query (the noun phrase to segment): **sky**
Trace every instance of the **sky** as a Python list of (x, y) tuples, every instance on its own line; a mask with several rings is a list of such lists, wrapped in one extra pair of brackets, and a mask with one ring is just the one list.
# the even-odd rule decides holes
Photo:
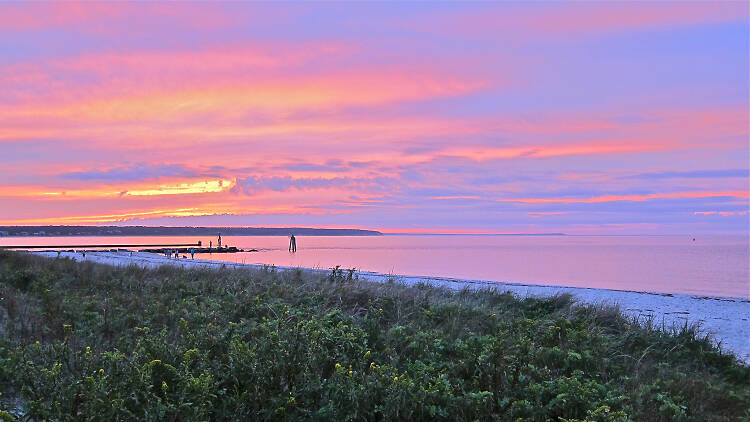
[(748, 2), (601, 2), (342, 2), (256, 3), (0, 2), (0, 225), (71, 224), (347, 227), (418, 233), (747, 234), (749, 218), (749, 22)]

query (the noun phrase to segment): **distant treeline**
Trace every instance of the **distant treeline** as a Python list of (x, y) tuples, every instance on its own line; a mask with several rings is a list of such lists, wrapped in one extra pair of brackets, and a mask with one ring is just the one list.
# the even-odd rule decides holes
[(293, 234), (298, 236), (302, 235), (327, 236), (363, 236), (382, 235), (379, 231), (354, 229), (324, 229), (295, 227), (285, 228), (250, 227), (168, 227), (160, 226), (156, 227), (144, 226), (0, 226), (0, 236), (158, 236), (177, 236), (186, 235), (215, 236), (220, 233), (224, 236), (258, 235), (262, 236), (285, 235)]

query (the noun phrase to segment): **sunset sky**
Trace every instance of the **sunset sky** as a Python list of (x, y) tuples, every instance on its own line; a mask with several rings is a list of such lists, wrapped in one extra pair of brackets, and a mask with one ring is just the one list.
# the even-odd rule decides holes
[(615, 234), (742, 234), (748, 232), (749, 101), (748, 2), (434, 3), (0, 3), (0, 225), (87, 224), (356, 227), (393, 232), (439, 232)]

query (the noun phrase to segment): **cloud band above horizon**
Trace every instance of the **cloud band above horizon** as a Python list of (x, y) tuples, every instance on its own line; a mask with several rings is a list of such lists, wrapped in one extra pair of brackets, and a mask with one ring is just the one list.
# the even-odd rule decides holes
[(0, 3), (0, 225), (23, 224), (288, 225), (358, 227), (397, 232), (483, 232), (648, 233), (748, 233), (749, 149), (748, 6), (745, 2), (556, 3), (359, 3), (355, 4), (275, 3), (65, 3)]

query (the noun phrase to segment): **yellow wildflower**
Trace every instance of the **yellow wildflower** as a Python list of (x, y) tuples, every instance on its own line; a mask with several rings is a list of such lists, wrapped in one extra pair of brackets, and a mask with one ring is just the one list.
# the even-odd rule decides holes
[(393, 378), (394, 382), (397, 382), (399, 378), (397, 376)]
[(99, 375), (104, 375), (104, 369), (102, 369), (100, 368), (98, 372), (99, 372)]
[(335, 369), (337, 369), (337, 370), (341, 368), (341, 365), (338, 363), (335, 364)]
[(369, 350), (365, 353), (364, 357), (365, 359), (369, 357), (371, 355), (371, 351)]
[(166, 392), (168, 387), (166, 381), (162, 381), (161, 387), (164, 392)]
[(348, 373), (349, 376), (352, 376), (353, 372), (352, 370), (349, 370)]

